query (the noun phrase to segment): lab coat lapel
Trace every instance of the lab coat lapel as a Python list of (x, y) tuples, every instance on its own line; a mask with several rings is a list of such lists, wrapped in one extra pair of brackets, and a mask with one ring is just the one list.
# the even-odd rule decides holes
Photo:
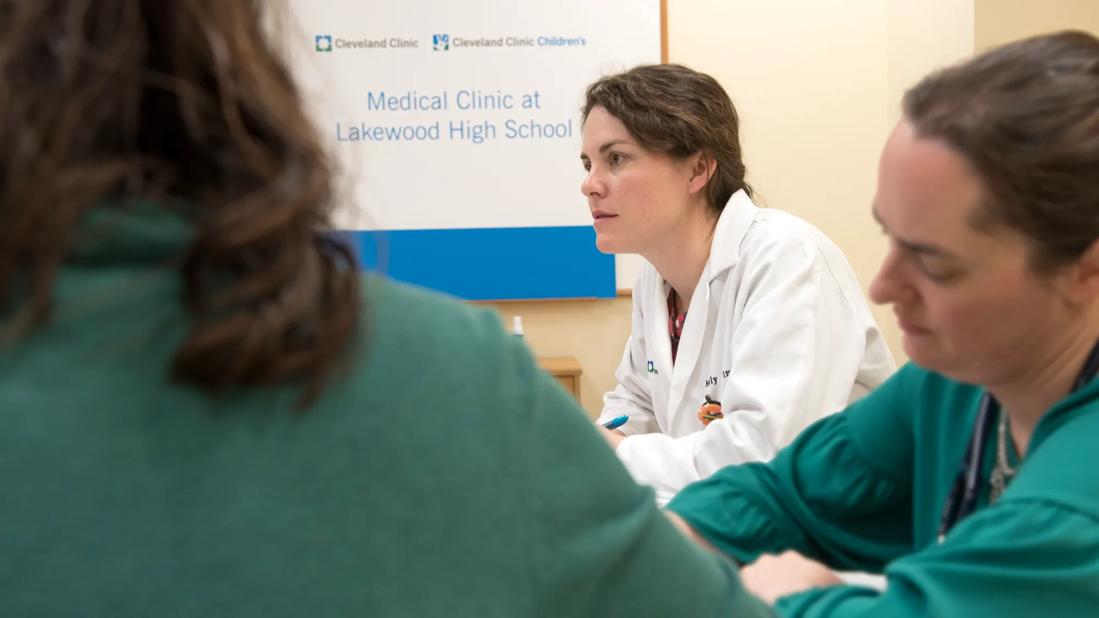
[[(740, 244), (759, 209), (743, 191), (738, 191), (731, 196), (716, 225), (709, 258), (693, 294), (677, 353), (677, 360), (674, 367), (666, 404), (668, 412), (665, 430), (674, 434), (678, 425), (693, 419), (697, 409), (704, 402), (687, 399), (692, 380), (696, 378), (698, 359), (703, 357), (704, 347), (714, 343), (706, 341), (707, 326), (711, 307), (711, 282), (727, 269), (735, 267), (738, 261)], [(663, 345), (667, 352), (667, 361), (670, 367), (670, 342)], [(667, 312), (665, 300), (663, 326), (667, 329)], [(659, 340), (668, 341), (666, 335)], [(689, 415), (687, 419), (681, 418), (684, 414)]]
[[(667, 408), (669, 386), (673, 372), (670, 342), (668, 334), (668, 321), (667, 296), (670, 288), (653, 269), (653, 274), (658, 278), (659, 283), (650, 287), (650, 293), (654, 295), (647, 300), (651, 316), (646, 319), (649, 350), (652, 357), (646, 360), (654, 364), (650, 371), (658, 375), (649, 383), (653, 385), (651, 395), (654, 406)], [(664, 420), (666, 416), (657, 412), (656, 417), (663, 431), (667, 431)]]
[(709, 260), (693, 293), (678, 348), (676, 360), (673, 370), (668, 402), (669, 406), (668, 425), (672, 432), (679, 421), (680, 415), (689, 412), (702, 403), (690, 401), (686, 397), (690, 390), (690, 384), (696, 371), (698, 360), (701, 356), (710, 305), (710, 296), (711, 264)]

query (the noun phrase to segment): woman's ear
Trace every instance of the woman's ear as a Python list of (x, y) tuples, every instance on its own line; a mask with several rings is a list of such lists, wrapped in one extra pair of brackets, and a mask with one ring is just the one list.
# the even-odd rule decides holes
[(689, 160), (690, 170), (691, 174), (689, 178), (688, 190), (691, 195), (695, 194), (703, 190), (716, 172), (717, 166), (716, 160), (707, 151), (701, 151), (691, 156)]
[(1099, 239), (1095, 239), (1069, 269), (1069, 275), (1066, 283), (1067, 293), (1071, 301), (1075, 303), (1089, 303), (1099, 300)]

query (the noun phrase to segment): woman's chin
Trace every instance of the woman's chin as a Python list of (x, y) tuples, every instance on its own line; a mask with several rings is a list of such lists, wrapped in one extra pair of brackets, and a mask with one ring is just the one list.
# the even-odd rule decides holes
[(931, 338), (924, 334), (915, 335), (910, 333), (904, 333), (902, 337), (902, 348), (908, 359), (920, 367), (946, 375), (951, 370), (951, 364), (945, 356), (942, 349), (935, 345)]
[(596, 246), (599, 251), (606, 254), (615, 254), (624, 253), (628, 252), (622, 248), (620, 243), (616, 242), (614, 239), (603, 236), (597, 234), (596, 241)]

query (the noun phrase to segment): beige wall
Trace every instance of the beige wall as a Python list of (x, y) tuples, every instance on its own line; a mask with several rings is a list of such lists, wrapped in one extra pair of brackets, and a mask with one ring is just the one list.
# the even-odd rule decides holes
[(602, 409), (602, 394), (615, 386), (613, 373), (619, 362), (630, 332), (631, 310), (631, 299), (627, 296), (613, 299), (563, 301), (484, 303), (500, 312), (506, 327), (510, 328), (513, 315), (521, 315), (527, 344), (537, 356), (572, 356), (578, 359), (582, 369), (580, 384), (582, 406), (593, 418)]
[[(845, 251), (866, 289), (885, 250), (884, 240), (870, 217), (879, 149), (899, 116), (902, 92), (930, 70), (965, 57), (978, 49), (1038, 32), (1073, 26), (1099, 32), (1099, 0), (770, 0), (668, 0), (669, 59), (715, 75), (730, 93), (742, 117), (744, 146), (749, 174), (763, 204), (790, 211), (817, 225)], [(614, 386), (613, 372), (629, 333), (630, 298), (612, 300), (494, 303), (508, 325), (513, 314), (523, 314), (528, 344), (538, 356), (577, 356), (582, 366), (582, 405), (592, 415), (599, 413), (602, 393)], [(889, 309), (876, 308), (876, 316), (895, 355), (903, 361), (899, 334)]]
[(997, 45), (1028, 36), (1064, 29), (1080, 29), (1099, 35), (1099, 0), (975, 0), (976, 14), (975, 49), (981, 51)]

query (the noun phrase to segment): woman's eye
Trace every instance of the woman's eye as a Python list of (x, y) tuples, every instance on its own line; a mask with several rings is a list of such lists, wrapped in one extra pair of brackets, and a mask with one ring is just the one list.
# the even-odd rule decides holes
[(946, 283), (957, 277), (959, 273), (956, 269), (950, 269), (942, 267), (936, 267), (930, 266), (925, 262), (921, 260), (918, 263), (921, 271), (932, 281), (936, 283)]
[(620, 153), (611, 153), (609, 160), (612, 165), (618, 165), (626, 161), (626, 157)]

